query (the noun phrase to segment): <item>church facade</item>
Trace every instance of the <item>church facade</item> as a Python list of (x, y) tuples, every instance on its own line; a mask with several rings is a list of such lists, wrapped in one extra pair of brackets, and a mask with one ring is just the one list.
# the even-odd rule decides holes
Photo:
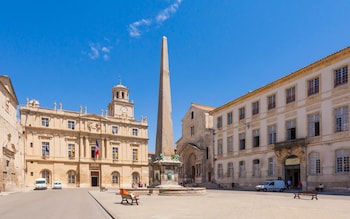
[(306, 189), (314, 189), (318, 184), (323, 184), (325, 189), (335, 191), (344, 190), (348, 191), (350, 187), (350, 170), (349, 166), (350, 148), (349, 114), (350, 100), (350, 86), (348, 80), (348, 69), (350, 65), (350, 46), (260, 88), (250, 92), (209, 112), (213, 117), (215, 130), (214, 143), (215, 178), (217, 183), (224, 187), (230, 187), (252, 188), (268, 179), (274, 179), (291, 180), (294, 187), (300, 180)]
[(11, 81), (8, 76), (0, 75), (0, 145), (0, 168), (1, 172), (0, 179), (0, 191), (15, 191), (20, 190), (24, 188), (24, 141), (22, 133), (22, 128), (17, 118), (17, 110), (18, 102), (16, 94)]
[(81, 107), (79, 112), (75, 112), (64, 110), (61, 105), (54, 104), (53, 109), (41, 108), (39, 102), (35, 100), (27, 100), (26, 104), (20, 107), (20, 120), (24, 129), (25, 149), (26, 153), (25, 161), (26, 187), (32, 187), (36, 178), (46, 178), (50, 187), (54, 181), (61, 181), (64, 188), (87, 187), (107, 187), (112, 188), (125, 187), (129, 188), (138, 183), (149, 183), (148, 153), (148, 126), (146, 116), (139, 121), (134, 119), (134, 103), (129, 100), (129, 89), (121, 84), (112, 88), (112, 99), (108, 106), (108, 110), (100, 115), (87, 113), (87, 110)]
[(199, 104), (192, 103), (182, 120), (182, 134), (180, 139), (176, 143), (176, 153), (179, 154), (180, 160), (183, 164), (180, 171), (179, 178), (179, 182), (186, 186), (188, 184), (193, 185), (205, 185), (211, 182), (214, 178), (213, 173), (214, 173), (213, 158), (213, 117), (208, 113), (214, 109), (214, 107), (206, 106)]

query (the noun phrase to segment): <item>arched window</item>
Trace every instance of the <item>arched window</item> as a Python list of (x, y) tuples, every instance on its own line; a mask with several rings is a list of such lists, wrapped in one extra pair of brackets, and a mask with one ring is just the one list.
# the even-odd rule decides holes
[(140, 178), (139, 173), (135, 172), (133, 173), (132, 174), (132, 180), (133, 184), (137, 185), (140, 181)]
[(112, 175), (112, 184), (119, 184), (119, 173), (117, 172), (113, 172)]
[(76, 177), (75, 171), (71, 170), (69, 171), (68, 172), (68, 183), (75, 183), (75, 177), (76, 179), (75, 175)]

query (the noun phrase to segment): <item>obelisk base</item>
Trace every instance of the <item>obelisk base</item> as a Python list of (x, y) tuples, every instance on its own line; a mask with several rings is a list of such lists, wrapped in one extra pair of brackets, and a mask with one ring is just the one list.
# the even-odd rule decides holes
[(150, 176), (151, 180), (150, 187), (165, 188), (170, 188), (181, 187), (179, 184), (179, 171), (182, 165), (181, 161), (171, 159), (171, 158), (166, 157), (162, 157), (162, 160), (157, 160), (151, 163), (151, 167)]

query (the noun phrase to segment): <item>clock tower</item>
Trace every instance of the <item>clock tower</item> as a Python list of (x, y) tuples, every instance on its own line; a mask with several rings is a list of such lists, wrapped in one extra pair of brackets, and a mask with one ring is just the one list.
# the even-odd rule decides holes
[(123, 85), (121, 83), (113, 87), (112, 92), (112, 100), (109, 104), (108, 107), (108, 112), (109, 116), (118, 117), (124, 117), (130, 119), (134, 119), (134, 103), (129, 101), (129, 92), (128, 88)]

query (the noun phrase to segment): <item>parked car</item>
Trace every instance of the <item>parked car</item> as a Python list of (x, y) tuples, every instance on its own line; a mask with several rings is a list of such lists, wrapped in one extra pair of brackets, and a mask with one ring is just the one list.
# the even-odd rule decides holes
[(62, 185), (60, 181), (55, 181), (53, 184), (52, 190), (53, 189), (62, 189)]
[(47, 182), (45, 178), (37, 178), (35, 184), (35, 190), (38, 190), (47, 189)]
[(268, 180), (263, 184), (258, 185), (255, 187), (256, 191), (278, 191), (282, 192), (287, 189), (286, 188), (285, 184), (283, 180)]

